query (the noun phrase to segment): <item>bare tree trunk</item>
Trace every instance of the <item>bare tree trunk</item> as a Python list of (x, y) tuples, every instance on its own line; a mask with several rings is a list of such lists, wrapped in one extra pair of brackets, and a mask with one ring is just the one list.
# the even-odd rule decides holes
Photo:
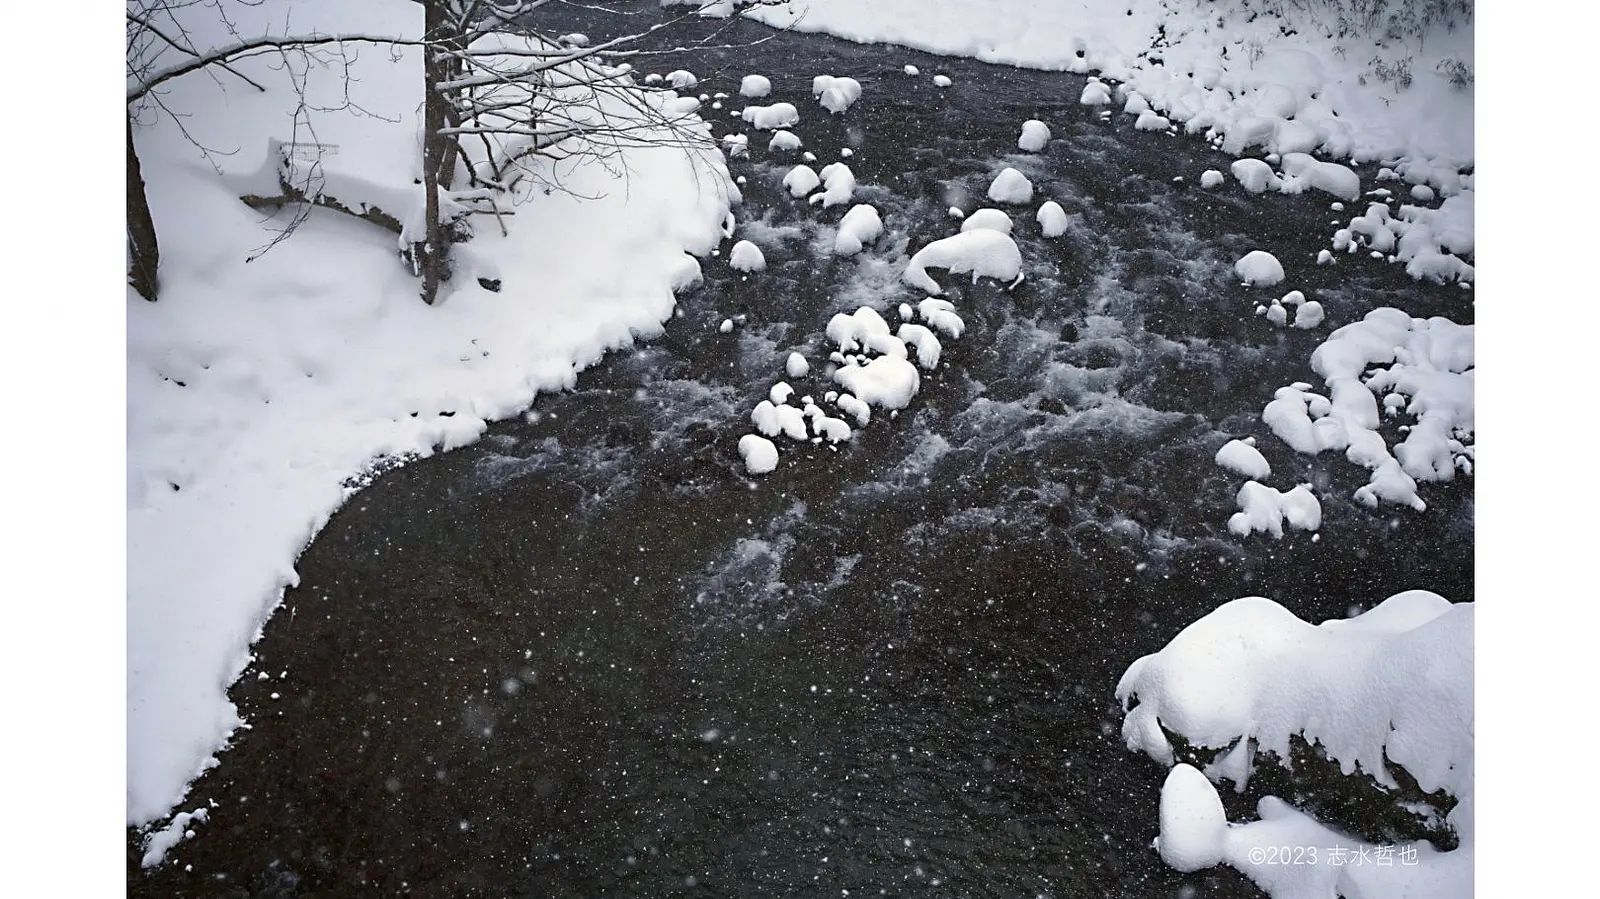
[[(423, 181), (426, 220), (425, 242), (420, 254), (423, 283), (420, 297), (430, 305), (435, 302), (440, 283), (447, 278), (447, 262), (449, 250), (449, 235), (441, 224), (439, 198), (440, 185), (448, 186), (452, 172), (442, 171), (450, 138), (440, 133), (447, 125), (447, 100), (435, 87), (448, 79), (449, 66), (431, 46), (424, 46), (424, 89)], [(450, 29), (446, 8), (442, 0), (424, 3), (425, 19), (424, 36), (431, 41), (446, 38)]]
[(129, 284), (145, 299), (152, 302), (157, 301), (159, 256), (158, 237), (148, 203), (140, 162), (135, 148), (131, 113), (127, 122), (127, 232), (130, 256)]

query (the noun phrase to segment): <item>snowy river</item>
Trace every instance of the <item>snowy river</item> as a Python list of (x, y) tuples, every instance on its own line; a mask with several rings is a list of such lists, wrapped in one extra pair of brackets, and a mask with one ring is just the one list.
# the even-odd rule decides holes
[[(128, 878), (137, 895), (1246, 896), (1260, 895), (1231, 869), (1178, 875), (1151, 851), (1163, 768), (1122, 745), (1114, 686), (1127, 665), (1227, 599), (1272, 596), (1309, 621), (1341, 616), (1414, 586), (1463, 601), (1473, 596), (1471, 479), (1423, 487), (1429, 510), (1365, 509), (1348, 499), (1368, 474), (1334, 455), (1295, 456), (1259, 420), (1276, 387), (1313, 378), (1306, 360), (1327, 331), (1383, 304), (1471, 323), (1471, 292), (1412, 281), (1400, 267), (1355, 254), (1323, 268), (1312, 262), (1335, 228), (1328, 198), (1199, 189), (1200, 172), (1232, 162), (1199, 139), (1133, 130), (1133, 117), (1077, 105), (1084, 78), (784, 33), (758, 47), (637, 61), (640, 72), (690, 68), (735, 111), (741, 75), (759, 72), (802, 114), (793, 130), (824, 165), (849, 146), (859, 201), (876, 205), (888, 232), (857, 257), (835, 257), (832, 239), (842, 212), (792, 199), (779, 182), (799, 159), (720, 109), (703, 109), (719, 133), (748, 133), (750, 153), (729, 163), (746, 180), (736, 236), (761, 244), (769, 267), (746, 277), (714, 257), (663, 337), (614, 356), (472, 446), (385, 473), (340, 511), (299, 561), (302, 584), (288, 592), (232, 697), (251, 726), (195, 789), (219, 807), (173, 865)], [(1027, 279), (1019, 286), (945, 278), (968, 327), (898, 418), (879, 412), (841, 448), (787, 444), (777, 472), (751, 479), (734, 447), (793, 350), (815, 360), (811, 375), (788, 379), (799, 395), (826, 392), (827, 321), (866, 303), (888, 311), (922, 297), (898, 281), (908, 251), (957, 231), (950, 205), (972, 212), (999, 168), (1015, 166), (1070, 215), (1064, 237), (1044, 239), (1028, 205), (1013, 212)], [(1254, 435), (1275, 470), (1313, 485), (1323, 502), (1320, 532), (1238, 538), (1225, 528), (1240, 480), (1212, 461), (1227, 439)], [(1275, 252), (1294, 286), (1326, 306), (1330, 323), (1312, 331), (1276, 328), (1250, 310), (1279, 291), (1241, 288), (1232, 262), (1255, 247)], [(817, 74), (856, 77), (865, 92), (845, 115), (830, 116), (810, 96)], [(1019, 125), (1043, 118), (1056, 138), (1039, 154), (1017, 152)], [(772, 34), (749, 24), (733, 40)]]

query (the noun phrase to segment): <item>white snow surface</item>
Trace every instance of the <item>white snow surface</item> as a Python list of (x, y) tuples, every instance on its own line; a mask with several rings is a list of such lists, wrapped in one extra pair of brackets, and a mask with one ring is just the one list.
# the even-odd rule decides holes
[(744, 272), (758, 272), (766, 269), (766, 261), (760, 247), (748, 240), (740, 240), (732, 248), (729, 255), (729, 264), (734, 270)]
[[(189, 114), (182, 124), (202, 143), (241, 150), (204, 161), (167, 116), (143, 115), (134, 135), (162, 248), (161, 299), (151, 304), (127, 291), (127, 822), (138, 825), (166, 816), (243, 721), (225, 693), (251, 660), (250, 647), (289, 586), (297, 584), (296, 558), (379, 459), (425, 456), (473, 442), (491, 422), (526, 410), (540, 392), (564, 389), (608, 351), (661, 332), (675, 305), (674, 292), (700, 280), (695, 255), (715, 250), (735, 191), (704, 123), (691, 122), (705, 147), (626, 150), (627, 180), (599, 165), (546, 167), (543, 177), (571, 188), (516, 207), (504, 237), (492, 219), (478, 218), (475, 239), (453, 249), (458, 272), (432, 308), (418, 300), (419, 283), (395, 259), (395, 235), (349, 217), (316, 209), (293, 235), (247, 264), (274, 237), (273, 224), (237, 200), (242, 192), (277, 194), (273, 141), (295, 153), (316, 151), (308, 143), (290, 147), (295, 95), (281, 66), (264, 56), (233, 63), (236, 69), (273, 89), (259, 93), (227, 74), (216, 80), (197, 72), (168, 82), (164, 102)], [(418, 50), (361, 53), (347, 81), (342, 70), (313, 68), (306, 82), (327, 193), (404, 216), (415, 197)], [(281, 33), (287, 17), (297, 32), (419, 34), (421, 7), (399, 0), (353, 3), (229, 8), (243, 34)], [(198, 5), (186, 38), (208, 47), (231, 41)], [(369, 116), (316, 110), (344, 105), (346, 88)], [(498, 294), (479, 287), (479, 276), (502, 281)], [(641, 100), (665, 108), (670, 95), (654, 92)]]
[(1281, 263), (1272, 254), (1262, 250), (1253, 250), (1237, 261), (1235, 265), (1236, 275), (1248, 285), (1270, 286), (1281, 282), (1285, 276)]
[(1033, 193), (1033, 185), (1023, 174), (1014, 168), (1007, 167), (998, 174), (991, 184), (987, 192), (988, 198), (992, 201), (1001, 203), (1024, 204), (1031, 202)]
[(1028, 152), (1041, 152), (1046, 146), (1051, 137), (1051, 133), (1047, 124), (1037, 119), (1032, 119), (1024, 122), (1018, 142), (1019, 149)]
[[(1276, 899), (1402, 895), (1432, 899), (1452, 899), (1473, 894), (1474, 832), (1474, 603), (1453, 604), (1431, 592), (1414, 590), (1393, 595), (1362, 615), (1312, 626), (1269, 598), (1248, 597), (1231, 601), (1183, 630), (1162, 649), (1131, 664), (1115, 691), (1126, 712), (1122, 733), (1128, 747), (1169, 766), (1176, 760), (1165, 730), (1182, 736), (1194, 750), (1213, 755), (1205, 776), (1244, 788), (1259, 752), (1270, 752), (1283, 764), (1290, 756), (1291, 736), (1319, 746), (1348, 773), (1362, 772), (1388, 788), (1397, 786), (1387, 766), (1402, 767), (1426, 793), (1442, 789), (1459, 800), (1445, 819), (1461, 839), (1458, 849), (1440, 853), (1424, 842), (1387, 848), (1404, 852), (1415, 864), (1330, 864), (1335, 847), (1375, 849), (1325, 826), (1271, 796), (1258, 805), (1261, 820), (1242, 825), (1220, 826), (1202, 781), (1191, 774), (1171, 775), (1163, 789), (1161, 825), (1162, 858), (1183, 871), (1223, 862), (1243, 872)], [(1264, 864), (1263, 846), (1317, 847), (1318, 864)]]
[(913, 255), (902, 277), (906, 282), (935, 296), (942, 292), (942, 287), (927, 274), (927, 267), (945, 268), (954, 274), (971, 272), (974, 284), (979, 277), (992, 277), (1016, 284), (1022, 279), (1020, 250), (1008, 234), (988, 229), (979, 229), (961, 233), (932, 242)]

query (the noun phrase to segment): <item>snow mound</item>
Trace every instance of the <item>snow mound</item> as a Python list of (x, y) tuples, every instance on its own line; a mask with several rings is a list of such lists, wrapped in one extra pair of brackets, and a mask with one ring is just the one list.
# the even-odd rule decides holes
[(1008, 234), (1012, 231), (1012, 221), (1009, 215), (1001, 210), (993, 208), (982, 208), (975, 211), (963, 220), (960, 231), (965, 232), (977, 229), (986, 229)]
[[(1421, 512), (1427, 506), (1417, 493), (1417, 481), (1450, 481), (1458, 470), (1470, 474), (1475, 461), (1475, 326), (1460, 326), (1445, 318), (1415, 319), (1400, 310), (1384, 307), (1334, 331), (1312, 354), (1311, 367), (1323, 378), (1332, 399), (1292, 386), (1280, 388), (1263, 412), (1263, 422), (1296, 452), (1310, 454), (1343, 450), (1348, 461), (1374, 471), (1367, 485), (1355, 491), (1355, 500), (1372, 507), (1382, 502), (1405, 504)], [(1379, 394), (1390, 417), (1413, 416), (1405, 437), (1390, 451), (1380, 431)]]
[(1222, 862), (1226, 856), (1228, 822), (1219, 796), (1215, 788), (1199, 770), (1187, 764), (1178, 764), (1171, 768), (1162, 787), (1159, 812), (1158, 854), (1167, 865), (1178, 871), (1190, 872), (1212, 867)]
[(821, 184), (821, 180), (816, 172), (807, 165), (797, 165), (785, 176), (782, 183), (792, 196), (796, 198), (802, 198), (818, 188)]
[(739, 94), (744, 97), (754, 99), (765, 97), (771, 93), (772, 87), (770, 79), (765, 76), (754, 74), (744, 76), (741, 80)]
[(1041, 232), (1046, 239), (1058, 237), (1066, 232), (1068, 225), (1068, 217), (1063, 208), (1055, 201), (1051, 200), (1042, 204), (1037, 213), (1036, 218), (1041, 228)]
[[(1441, 899), (1472, 895), (1475, 852), (1474, 604), (1452, 604), (1436, 594), (1417, 590), (1396, 594), (1361, 615), (1312, 626), (1270, 599), (1249, 596), (1228, 603), (1181, 631), (1166, 647), (1131, 664), (1115, 690), (1126, 712), (1122, 733), (1127, 746), (1169, 766), (1176, 761), (1168, 732), (1181, 736), (1191, 749), (1212, 757), (1205, 776), (1246, 785), (1259, 752), (1270, 752), (1286, 766), (1293, 736), (1318, 745), (1347, 772), (1361, 771), (1389, 789), (1398, 785), (1390, 769), (1402, 768), (1425, 793), (1442, 790), (1459, 800), (1444, 820), (1461, 839), (1458, 849), (1440, 853), (1425, 841), (1378, 848), (1332, 830), (1273, 796), (1258, 803), (1259, 822), (1220, 827), (1208, 782), (1189, 774), (1172, 774), (1163, 788), (1161, 827), (1163, 860), (1185, 872), (1221, 862), (1240, 870), (1276, 898), (1407, 895)], [(1287, 846), (1306, 854), (1303, 864), (1269, 864), (1267, 847)], [(1389, 858), (1390, 864), (1341, 864), (1335, 860), (1357, 852)]]
[(945, 268), (953, 274), (971, 273), (974, 284), (979, 277), (990, 277), (1011, 282), (1013, 286), (1022, 279), (1020, 250), (1009, 235), (988, 229), (980, 229), (957, 234), (931, 243), (913, 255), (902, 277), (909, 284), (935, 296), (942, 293), (942, 288), (925, 272), (928, 267)]
[(1259, 159), (1240, 159), (1231, 164), (1230, 169), (1233, 176), (1249, 193), (1256, 194), (1263, 193), (1278, 186), (1279, 180), (1269, 164)]
[(800, 138), (790, 131), (784, 130), (778, 130), (769, 141), (768, 151), (797, 151), (803, 149), (803, 144)]
[(844, 112), (859, 99), (862, 93), (862, 86), (856, 79), (847, 77), (837, 77), (822, 75), (813, 79), (812, 89), (813, 95), (823, 107), (833, 114), (840, 114)]
[(769, 473), (775, 469), (778, 462), (778, 452), (776, 446), (767, 438), (753, 434), (746, 434), (739, 439), (738, 450), (745, 464), (747, 472), (752, 475), (759, 475)]
[(1028, 152), (1041, 152), (1046, 146), (1051, 138), (1051, 133), (1047, 124), (1037, 119), (1033, 119), (1024, 122), (1018, 142), (1019, 149)]
[(842, 162), (835, 162), (824, 167), (819, 175), (824, 189), (823, 193), (810, 197), (810, 203), (819, 204), (826, 208), (851, 202), (856, 185), (856, 179), (851, 169)]
[(1235, 274), (1247, 285), (1269, 286), (1282, 282), (1285, 276), (1282, 266), (1275, 256), (1263, 250), (1253, 250), (1235, 263)]
[(1008, 167), (1001, 171), (992, 182), (986, 194), (990, 200), (1001, 203), (1024, 204), (1031, 202), (1033, 193), (1033, 185), (1022, 173), (1013, 168)]
[(742, 111), (741, 118), (747, 123), (760, 130), (772, 130), (788, 128), (797, 124), (801, 120), (796, 108), (792, 103), (780, 102), (766, 106), (749, 106)]
[(1221, 447), (1215, 457), (1215, 462), (1220, 466), (1250, 479), (1259, 480), (1268, 477), (1272, 471), (1266, 459), (1254, 445), (1235, 439)]
[(857, 204), (848, 211), (840, 222), (838, 234), (835, 241), (834, 252), (838, 255), (853, 255), (860, 252), (865, 245), (874, 241), (883, 234), (884, 228), (877, 209), (869, 204)]
[(732, 247), (729, 257), (730, 266), (736, 271), (747, 272), (758, 272), (764, 270), (766, 266), (766, 261), (760, 247), (748, 240), (741, 240)]
[(1257, 531), (1268, 533), (1276, 539), (1283, 537), (1283, 526), (1285, 522), (1296, 529), (1314, 531), (1321, 527), (1321, 505), (1307, 485), (1300, 485), (1285, 493), (1251, 480), (1244, 483), (1235, 498), (1241, 511), (1230, 517), (1227, 528), (1233, 533), (1244, 538)]
[(797, 352), (791, 352), (787, 358), (785, 368), (786, 375), (791, 378), (802, 378), (810, 372), (810, 365), (803, 355)]
[(864, 365), (847, 365), (835, 370), (834, 379), (860, 400), (870, 405), (895, 410), (906, 408), (919, 389), (920, 379), (917, 368), (905, 359), (887, 355), (874, 358)]
[(1207, 189), (1211, 189), (1220, 186), (1224, 183), (1225, 177), (1222, 172), (1214, 169), (1209, 169), (1202, 173), (1199, 183), (1202, 188)]

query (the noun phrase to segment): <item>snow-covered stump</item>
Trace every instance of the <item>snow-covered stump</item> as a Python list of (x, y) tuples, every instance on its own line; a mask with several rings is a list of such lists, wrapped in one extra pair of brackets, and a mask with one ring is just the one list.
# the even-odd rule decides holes
[[(1393, 595), (1365, 614), (1312, 626), (1271, 600), (1255, 596), (1234, 600), (1186, 628), (1161, 650), (1132, 663), (1115, 691), (1126, 712), (1122, 733), (1128, 747), (1173, 768), (1162, 788), (1157, 846), (1163, 862), (1186, 873), (1223, 863), (1234, 867), (1274, 897), (1393, 896), (1447, 899), (1472, 894), (1474, 851), (1473, 603), (1455, 604), (1424, 590)], [(1258, 799), (1259, 821), (1228, 825), (1214, 784), (1227, 781), (1240, 792), (1293, 794), (1341, 817), (1335, 828), (1269, 794)]]

